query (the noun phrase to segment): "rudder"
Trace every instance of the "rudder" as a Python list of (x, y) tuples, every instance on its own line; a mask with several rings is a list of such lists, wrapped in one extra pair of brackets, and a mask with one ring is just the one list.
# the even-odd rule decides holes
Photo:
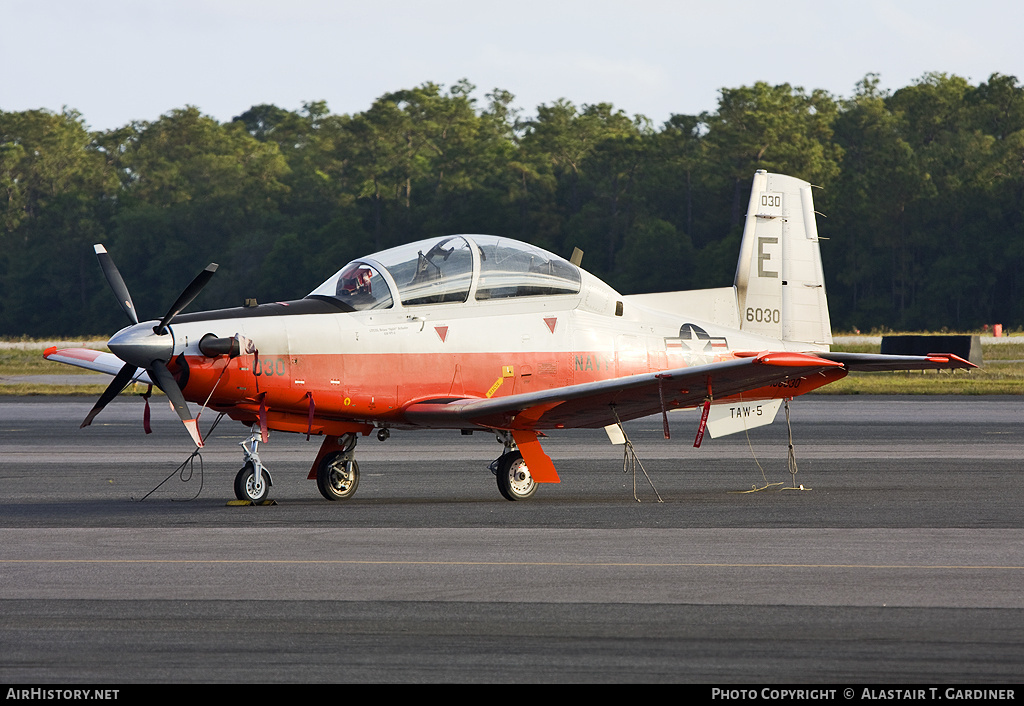
[(735, 279), (740, 326), (742, 330), (783, 340), (830, 346), (832, 338), (810, 183), (789, 176), (772, 174), (759, 169), (754, 176)]

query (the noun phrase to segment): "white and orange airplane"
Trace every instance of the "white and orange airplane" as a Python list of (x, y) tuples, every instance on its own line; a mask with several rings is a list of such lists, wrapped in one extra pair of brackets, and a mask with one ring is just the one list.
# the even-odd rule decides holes
[(354, 260), (303, 299), (198, 313), (181, 314), (217, 269), (213, 263), (198, 275), (160, 321), (140, 321), (122, 278), (102, 244), (95, 249), (105, 275), (132, 324), (109, 339), (110, 354), (84, 349), (47, 350), (46, 358), (116, 376), (83, 423), (83, 428), (133, 380), (160, 386), (198, 446), (204, 445), (188, 401), (222, 413), (251, 427), (234, 490), (239, 500), (265, 500), (273, 481), (258, 455), (269, 429), (325, 437), (309, 474), (329, 501), (352, 497), (360, 476), (354, 453), (357, 438), (375, 431), (382, 441), (394, 430), (437, 429), (495, 432), (505, 451), (492, 465), (501, 495), (512, 501), (531, 497), (540, 483), (559, 482), (557, 471), (538, 440), (547, 431), (570, 428), (614, 428), (623, 421), (661, 413), (668, 437), (668, 409), (701, 407), (696, 447), (708, 428), (713, 436), (772, 422), (781, 402), (840, 379), (852, 370), (970, 369), (970, 363), (954, 355), (896, 356), (829, 352), (832, 340), (810, 185), (794, 177), (756, 172), (733, 287), (624, 296), (571, 262), (523, 242), (493, 235), (452, 235), (407, 244)]

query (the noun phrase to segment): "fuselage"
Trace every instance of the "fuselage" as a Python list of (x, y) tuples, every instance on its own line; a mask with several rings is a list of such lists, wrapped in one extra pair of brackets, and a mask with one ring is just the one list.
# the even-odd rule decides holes
[[(676, 369), (731, 359), (741, 352), (786, 349), (782, 342), (679, 313), (664, 311), (637, 304), (586, 272), (558, 258), (558, 270), (571, 285), (554, 287), (552, 295), (536, 288), (491, 287), (485, 294), (487, 252), (470, 236), (460, 236), (468, 241), (465, 277), (457, 278), (458, 296), (447, 302), (441, 294), (411, 298), (395, 277), (386, 257), (368, 257), (351, 263), (305, 300), (178, 316), (173, 325), (174, 353), (170, 368), (178, 373), (186, 398), (252, 424), (262, 408), (271, 429), (339, 435), (358, 425), (408, 427), (403, 411), (409, 404), (470, 398), (494, 398), (637, 374)], [(324, 294), (352, 286), (345, 273), (360, 272), (368, 284), (372, 272), (379, 301), (385, 284), (390, 290), (385, 304), (359, 309), (346, 305), (351, 296), (335, 299)], [(252, 342), (248, 352), (210, 357), (198, 350), (201, 339), (212, 336)], [(746, 399), (792, 396), (804, 392), (772, 388), (745, 395)], [(502, 240), (501, 246), (522, 244)]]

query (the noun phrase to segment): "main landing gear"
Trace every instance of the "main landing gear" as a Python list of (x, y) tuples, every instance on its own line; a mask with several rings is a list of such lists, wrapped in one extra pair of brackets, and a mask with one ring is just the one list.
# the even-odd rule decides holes
[(234, 490), (236, 499), (256, 503), (264, 501), (268, 498), (272, 481), (269, 470), (262, 464), (258, 452), (258, 446), (262, 438), (261, 432), (254, 428), (248, 440), (240, 442), (246, 462), (236, 475), (234, 483)]
[(357, 441), (356, 433), (347, 433), (338, 438), (338, 443), (340, 450), (329, 453), (322, 459), (317, 468), (316, 477), (318, 489), (323, 496), (328, 500), (334, 501), (347, 499), (353, 496), (358, 486), (359, 480), (359, 466), (354, 457), (354, 451)]
[(497, 436), (498, 440), (504, 444), (505, 452), (490, 465), (490, 470), (495, 474), (499, 491), (504, 498), (511, 501), (524, 500), (533, 496), (537, 489), (537, 484), (532, 477), (528, 467), (520, 451), (514, 449), (515, 444), (508, 432), (500, 432)]

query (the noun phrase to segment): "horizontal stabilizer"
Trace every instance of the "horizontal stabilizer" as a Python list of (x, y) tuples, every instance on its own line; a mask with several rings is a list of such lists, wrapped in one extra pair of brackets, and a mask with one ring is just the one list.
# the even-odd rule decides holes
[(947, 353), (922, 356), (913, 356), (832, 352), (816, 352), (815, 355), (825, 359), (840, 363), (850, 371), (869, 372), (884, 372), (922, 370), (957, 369), (972, 369), (978, 367), (972, 363), (956, 355)]

